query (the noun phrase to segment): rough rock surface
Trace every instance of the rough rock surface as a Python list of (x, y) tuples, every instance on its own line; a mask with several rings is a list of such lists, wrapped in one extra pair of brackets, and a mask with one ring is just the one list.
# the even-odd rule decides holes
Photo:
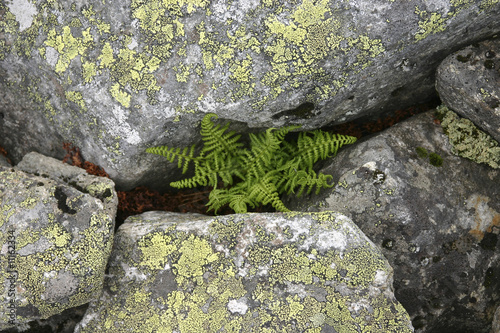
[(5, 167), (9, 167), (11, 166), (6, 157), (0, 154), (0, 166)]
[(436, 87), (443, 102), (451, 109), (473, 122), (500, 142), (500, 37), (472, 45), (452, 54), (445, 59), (438, 68), (436, 76)]
[(307, 129), (344, 121), (392, 107), (399, 108), (422, 101), (434, 94), (433, 71), (445, 56), (464, 45), (487, 38), (500, 31), (500, 3), (496, 0), (467, 0), (410, 1), (374, 0), (344, 1), (322, 0), (282, 1), (132, 0), (109, 3), (105, 1), (42, 1), (14, 0), (0, 3), (0, 131), (3, 135), (0, 144), (8, 150), (15, 164), (27, 152), (35, 150), (60, 159), (62, 142), (69, 141), (81, 148), (85, 158), (103, 167), (120, 188), (125, 189), (141, 184), (159, 185), (164, 177), (174, 181), (163, 160), (145, 157), (144, 148), (160, 144), (183, 146), (196, 141), (196, 125), (206, 112), (215, 112), (223, 118), (247, 123), (251, 127), (274, 127), (300, 123)]
[(112, 246), (117, 200), (113, 182), (109, 179), (86, 174), (84, 170), (63, 164), (59, 161), (36, 153), (29, 153), (16, 168), (0, 167), (0, 238), (1, 250), (0, 283), (3, 287), (0, 297), (0, 329), (60, 313), (66, 309), (75, 307), (86, 303), (100, 295), (104, 277), (104, 271)]
[(414, 117), (372, 137), (364, 139), (342, 150), (321, 172), (333, 175), (333, 180), (338, 182), (335, 188), (307, 198), (292, 198), (284, 203), (291, 209), (309, 211), (333, 210), (349, 216), (375, 244), (381, 247), (394, 270), (394, 285), (396, 297), (410, 314), (416, 332), (434, 333), (451, 332), (489, 332), (495, 310), (500, 303), (500, 245), (498, 241), (500, 222), (500, 170), (453, 155), (447, 138), (439, 125), (433, 122), (432, 111)]
[(88, 303), (80, 306), (67, 309), (61, 313), (50, 317), (46, 319), (39, 319), (0, 331), (2, 333), (51, 333), (55, 332), (60, 333), (73, 333), (76, 325), (81, 321), (88, 307)]
[(84, 318), (74, 332), (147, 332), (233, 332), (413, 332), (407, 313), (393, 297), (392, 286), (392, 270), (378, 248), (346, 217), (336, 213), (236, 214), (215, 218), (194, 214), (182, 214), (162, 212), (149, 212), (130, 218), (118, 229), (102, 296), (99, 300), (91, 303)]
[(493, 321), (491, 333), (496, 333), (500, 332), (500, 305), (495, 312)]

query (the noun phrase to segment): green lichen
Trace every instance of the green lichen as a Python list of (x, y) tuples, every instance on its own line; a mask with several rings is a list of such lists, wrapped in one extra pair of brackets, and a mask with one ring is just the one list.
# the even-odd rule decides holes
[(117, 83), (111, 87), (110, 92), (114, 99), (118, 102), (123, 106), (127, 108), (130, 106), (131, 95), (124, 91), (120, 90), (120, 85)]
[(420, 10), (417, 5), (416, 8), (415, 13), (424, 19), (418, 22), (419, 30), (415, 36), (416, 41), (420, 41), (428, 37), (429, 35), (444, 31), (446, 28), (445, 21), (447, 19), (438, 13), (430, 13)]
[(460, 118), (457, 114), (450, 110), (445, 106), (441, 106), (436, 109), (437, 116), (441, 121), (441, 126), (448, 137), (449, 141), (452, 146), (452, 152), (457, 155), (469, 159), (478, 163), (484, 163), (493, 168), (500, 168), (500, 148), (499, 143), (490, 136), (476, 127), (470, 120), (464, 118)]
[(482, 11), (488, 10), (492, 8), (500, 2), (500, 0), (482, 0), (482, 1), (479, 6)]
[(44, 43), (47, 46), (53, 47), (60, 54), (55, 68), (55, 73), (61, 73), (67, 70), (71, 61), (77, 56), (79, 55), (83, 56), (88, 49), (94, 47), (94, 40), (90, 32), (90, 27), (82, 31), (83, 37), (75, 38), (71, 32), (70, 26), (65, 26), (59, 34), (54, 28), (48, 32), (47, 39)]

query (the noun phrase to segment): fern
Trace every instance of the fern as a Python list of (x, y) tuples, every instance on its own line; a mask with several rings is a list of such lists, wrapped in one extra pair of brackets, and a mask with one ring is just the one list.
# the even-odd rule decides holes
[[(246, 148), (239, 140), (241, 136), (232, 131), (227, 132), (229, 123), (223, 126), (214, 124), (211, 118), (219, 118), (214, 114), (206, 114), (201, 123), (201, 133), (204, 144), (198, 157), (194, 157), (195, 145), (183, 149), (164, 146), (147, 148), (146, 152), (164, 156), (172, 163), (177, 159), (178, 167), (182, 169), (183, 174), (187, 172), (190, 164), (194, 164), (194, 177), (173, 182), (169, 185), (178, 188), (201, 186), (213, 186), (207, 207), (215, 212), (227, 205), (237, 213), (247, 212), (248, 207), (254, 208), (262, 204), (271, 204), (277, 211), (289, 211), (280, 199), (280, 195), (294, 193), (299, 196), (305, 191), (309, 194), (315, 188), (317, 194), (322, 188), (333, 187), (332, 175), (316, 174), (312, 166), (319, 160), (334, 156), (343, 145), (354, 143), (357, 138), (317, 130), (299, 133), (297, 142), (284, 141), (285, 135), (301, 126), (289, 126), (278, 129), (272, 128), (257, 134), (249, 134), (250, 148)], [(216, 188), (221, 180), (224, 184), (223, 188)]]

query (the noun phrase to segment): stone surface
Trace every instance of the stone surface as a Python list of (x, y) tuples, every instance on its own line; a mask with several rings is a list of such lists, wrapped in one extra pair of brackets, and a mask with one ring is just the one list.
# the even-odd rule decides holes
[(500, 170), (453, 155), (447, 138), (440, 126), (434, 122), (432, 111), (411, 118), (371, 137), (362, 139), (355, 144), (345, 148), (320, 171), (326, 174), (331, 174), (337, 183), (336, 187), (305, 198), (291, 198), (284, 203), (291, 209), (309, 211), (335, 210), (350, 217), (371, 240), (380, 247), (394, 269), (394, 285), (396, 297), (410, 314), (416, 332), (434, 333), (451, 332), (489, 332), (496, 307), (500, 304), (500, 246), (498, 240), (500, 221)]
[(445, 59), (438, 68), (436, 76), (436, 87), (441, 99), (448, 107), (462, 116), (470, 120), (500, 142), (500, 35), (496, 38), (472, 45), (452, 54)]
[(392, 270), (378, 248), (345, 216), (334, 213), (317, 213), (237, 214), (214, 218), (196, 214), (181, 214), (162, 212), (149, 212), (130, 218), (118, 229), (103, 293), (100, 299), (91, 303), (84, 318), (74, 332), (218, 332), (370, 332), (413, 332), (407, 313), (394, 298), (392, 291)]
[(60, 333), (73, 333), (76, 325), (81, 321), (88, 307), (88, 303), (83, 305), (65, 310), (61, 313), (50, 317), (46, 319), (39, 319), (0, 331), (2, 333), (51, 333), (55, 332)]
[(16, 163), (31, 149), (59, 158), (63, 156), (62, 143), (68, 141), (81, 148), (84, 158), (105, 168), (120, 189), (131, 188), (139, 184), (158, 186), (176, 179), (164, 160), (145, 155), (145, 147), (163, 144), (185, 146), (198, 140), (196, 125), (206, 112), (215, 112), (223, 119), (243, 122), (250, 127), (278, 127), (284, 125), (301, 124), (307, 129), (346, 121), (360, 116), (422, 102), (434, 95), (434, 71), (445, 56), (462, 46), (489, 37), (500, 31), (500, 3), (496, 0), (389, 1), (385, 0), (334, 1), (324, 0), (283, 1), (131, 0), (112, 3), (87, 0), (72, 2), (58, 0), (33, 3), (26, 0), (0, 2), (0, 119), (1, 145), (7, 149)]
[(87, 174), (81, 169), (66, 165), (60, 161), (35, 153), (29, 153), (16, 168), (8, 168), (0, 167), (0, 237), (1, 251), (0, 282), (2, 286), (2, 293), (0, 297), (0, 328), (23, 324), (40, 318), (44, 319), (68, 309), (87, 303), (100, 295), (104, 276), (104, 270), (111, 251), (117, 202), (117, 197), (112, 180)]
[(492, 327), (492, 329), (490, 333), (499, 333), (500, 331), (500, 305), (495, 312)]
[(0, 166), (6, 167), (10, 167), (11, 165), (8, 161), (6, 157), (0, 154)]

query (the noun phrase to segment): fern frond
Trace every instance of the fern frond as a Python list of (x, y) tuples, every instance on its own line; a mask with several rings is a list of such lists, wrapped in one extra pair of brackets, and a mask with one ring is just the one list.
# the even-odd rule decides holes
[(280, 142), (284, 140), (284, 138), (289, 132), (302, 127), (301, 125), (293, 125), (289, 126), (286, 126), (276, 130), (274, 132), (275, 137), (280, 141)]
[(207, 211), (214, 210), (215, 215), (219, 209), (224, 206), (231, 202), (231, 195), (229, 195), (228, 190), (224, 189), (214, 189), (210, 192), (209, 197), (209, 202), (207, 203), (207, 207), (208, 207)]
[(278, 189), (279, 193), (284, 193), (289, 194), (293, 192), (296, 186), (301, 185), (301, 179), (307, 177), (307, 172), (303, 170), (300, 170), (298, 166), (298, 162), (294, 163), (288, 163), (282, 167), (281, 172), (282, 170), (281, 176), (276, 185)]
[(168, 161), (173, 162), (177, 157), (178, 161), (178, 168), (182, 168), (182, 172), (183, 174), (188, 170), (189, 162), (198, 159), (193, 156), (194, 155), (195, 145), (192, 145), (190, 149), (187, 147), (182, 150), (182, 153), (180, 148), (170, 148), (166, 146), (151, 147), (146, 149), (146, 152), (159, 155), (166, 157)]
[(249, 200), (257, 203), (261, 203), (265, 205), (270, 204), (277, 210), (282, 212), (286, 212), (290, 211), (284, 204), (280, 199), (277, 189), (274, 183), (273, 184), (273, 179), (276, 179), (276, 171), (269, 172), (257, 182), (251, 186), (248, 192), (248, 196)]
[(229, 207), (234, 210), (235, 213), (246, 213), (247, 211), (247, 205), (250, 205), (254, 209), (255, 205), (252, 201), (248, 200), (248, 196), (245, 194), (234, 194), (229, 204)]
[[(279, 129), (271, 128), (261, 133), (249, 135), (250, 141), (249, 149), (243, 148), (243, 144), (239, 142), (240, 136), (228, 130), (230, 124), (216, 125), (211, 121), (218, 116), (210, 113), (203, 118), (201, 125), (203, 145), (199, 156), (194, 157), (195, 146), (183, 149), (164, 146), (149, 148), (145, 151), (166, 157), (168, 161), (173, 162), (177, 159), (179, 168), (186, 172), (192, 161), (194, 165), (194, 177), (173, 182), (171, 186), (179, 188), (202, 186), (212, 186), (207, 209), (217, 211), (226, 204), (237, 213), (247, 212), (248, 207), (270, 204), (278, 211), (289, 211), (279, 197), (284, 193), (295, 193), (299, 196), (305, 191), (310, 194), (314, 188), (318, 194), (320, 189), (333, 186), (331, 175), (317, 174), (313, 170), (313, 165), (320, 159), (324, 159), (336, 154), (339, 148), (346, 144), (355, 142), (356, 138), (342, 135), (332, 134), (318, 130), (299, 134), (296, 142), (284, 142), (285, 135), (301, 126), (290, 126)], [(221, 179), (225, 188), (217, 188)], [(234, 179), (239, 178), (239, 183)]]
[(308, 187), (307, 194), (310, 194), (313, 188), (313, 187), (317, 187), (315, 193), (318, 194), (322, 188), (334, 187), (334, 183), (330, 184), (328, 183), (334, 178), (330, 175), (326, 175), (322, 173), (317, 175), (314, 171), (307, 174), (307, 176), (299, 180), (298, 185), (301, 187), (297, 193), (297, 197), (301, 196), (305, 188)]
[(222, 127), (220, 125), (216, 125), (210, 120), (213, 118), (218, 118), (217, 114), (209, 113), (203, 119), (201, 123), (201, 133), (204, 144), (202, 152), (208, 160), (209, 159), (222, 153), (230, 155), (232, 157), (236, 156), (243, 144), (238, 142), (241, 136), (232, 131), (225, 133), (229, 126), (229, 122)]
[(195, 174), (193, 177), (169, 183), (171, 184), (169, 185), (175, 188), (190, 188), (195, 187), (199, 185), (203, 186), (207, 186), (209, 181), (209, 176), (208, 178), (205, 169), (200, 167), (200, 165), (199, 161), (194, 161), (195, 167)]
[[(299, 168), (311, 171), (314, 164), (320, 159), (325, 159), (336, 155), (342, 145), (354, 143), (357, 139), (355, 137), (337, 134), (333, 134), (320, 130), (316, 130), (309, 133), (305, 132), (300, 132), (297, 142), (297, 146), (298, 150), (295, 156), (300, 161)], [(312, 134), (312, 137), (311, 137), (307, 134)]]

